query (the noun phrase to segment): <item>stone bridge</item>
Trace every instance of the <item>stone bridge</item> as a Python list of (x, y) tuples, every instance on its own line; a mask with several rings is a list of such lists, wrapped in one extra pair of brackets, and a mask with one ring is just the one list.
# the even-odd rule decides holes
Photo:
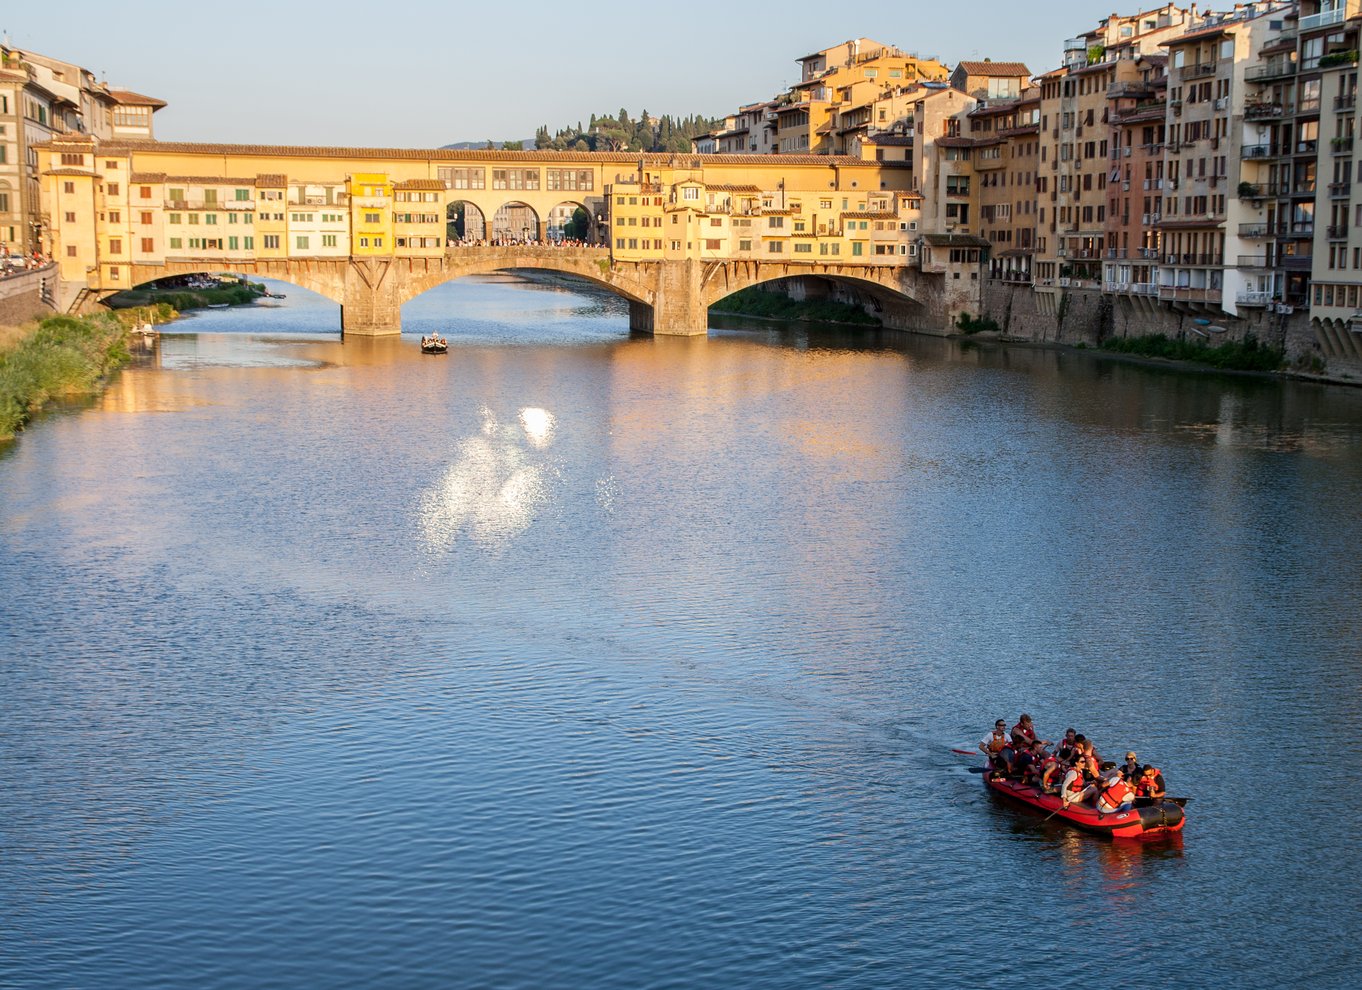
[[(497, 247), (456, 247), (437, 258), (296, 258), (246, 261), (226, 258), (176, 259), (130, 266), (134, 286), (178, 274), (229, 272), (284, 281), (327, 297), (342, 306), (342, 332), (359, 335), (399, 334), (401, 305), (426, 291), (460, 277), (511, 270), (542, 270), (578, 277), (629, 300), (631, 330), (667, 335), (699, 335), (707, 333), (709, 307), (741, 289), (781, 279), (812, 278), (849, 284), (862, 297), (870, 297), (888, 327), (939, 331), (947, 322), (941, 276), (924, 275), (917, 267), (891, 264), (830, 264), (744, 260), (620, 261), (606, 248), (517, 245)], [(106, 289), (96, 297), (100, 300), (114, 294)]]

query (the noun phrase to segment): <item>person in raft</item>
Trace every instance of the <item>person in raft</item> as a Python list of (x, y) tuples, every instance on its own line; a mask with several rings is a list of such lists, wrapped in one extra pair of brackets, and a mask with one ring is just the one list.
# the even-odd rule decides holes
[(1134, 751), (1130, 751), (1125, 754), (1125, 762), (1118, 768), (1121, 776), (1133, 787), (1137, 782), (1141, 772), (1141, 767), (1137, 759), (1137, 755)]
[(992, 732), (981, 741), (978, 748), (988, 758), (990, 765), (997, 768), (999, 763), (1004, 764), (1009, 770), (1011, 766), (1011, 744), (1006, 728), (1005, 720), (998, 719)]
[(1137, 793), (1113, 763), (1104, 763), (1096, 797), (1098, 813), (1107, 814), (1131, 810)]
[(1012, 727), (1011, 732), (1012, 743), (1015, 751), (1030, 750), (1039, 742), (1046, 747), (1052, 744), (1047, 740), (1038, 740), (1036, 734), (1031, 715), (1022, 712), (1017, 723)]
[(1165, 794), (1165, 786), (1164, 779), (1159, 769), (1151, 765), (1142, 766), (1141, 774), (1135, 785), (1136, 792), (1139, 797), (1156, 798), (1163, 798)]

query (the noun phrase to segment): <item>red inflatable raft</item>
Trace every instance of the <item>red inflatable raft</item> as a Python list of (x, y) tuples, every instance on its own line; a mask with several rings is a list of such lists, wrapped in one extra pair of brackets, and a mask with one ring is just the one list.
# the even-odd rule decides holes
[(1171, 799), (1138, 799), (1135, 807), (1125, 811), (1103, 813), (1090, 806), (1073, 803), (1065, 810), (1059, 797), (1043, 793), (1033, 786), (984, 773), (985, 785), (1001, 796), (1017, 801), (1090, 832), (1113, 837), (1128, 838), (1173, 833), (1181, 830), (1185, 822), (1185, 811), (1178, 801)]

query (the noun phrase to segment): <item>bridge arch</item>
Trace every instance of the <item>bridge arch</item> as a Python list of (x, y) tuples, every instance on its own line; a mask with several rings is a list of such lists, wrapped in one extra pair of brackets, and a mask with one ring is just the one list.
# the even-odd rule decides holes
[(519, 200), (512, 200), (500, 206), (491, 218), (490, 240), (495, 245), (503, 245), (513, 243), (525, 243), (544, 240), (544, 224), (538, 212), (529, 204)]
[(583, 201), (567, 199), (555, 204), (546, 214), (546, 239), (553, 242), (575, 241), (587, 244), (596, 244), (598, 225), (591, 210)]
[(510, 245), (490, 248), (453, 248), (446, 256), (444, 265), (421, 273), (414, 272), (407, 280), (402, 294), (404, 302), (447, 282), (472, 275), (523, 270), (539, 270), (574, 276), (623, 298), (633, 304), (651, 306), (655, 297), (652, 282), (645, 273), (611, 265), (608, 251), (592, 248)]
[(706, 309), (722, 302), (725, 298), (745, 289), (781, 283), (796, 283), (799, 287), (795, 294), (810, 297), (833, 295), (828, 288), (838, 287), (850, 290), (853, 297), (849, 302), (861, 302), (888, 326), (908, 328), (925, 324), (930, 315), (929, 304), (922, 296), (917, 270), (894, 266), (860, 268), (838, 265), (804, 265), (737, 262), (714, 266), (702, 275), (702, 300)]
[(480, 206), (474, 201), (461, 199), (452, 201), (447, 205), (447, 240), (451, 243), (465, 243), (486, 242), (489, 238), (488, 219)]
[(206, 260), (168, 261), (159, 265), (132, 265), (130, 285), (100, 292), (97, 300), (103, 302), (113, 296), (176, 276), (202, 275), (207, 277), (229, 275), (250, 281), (264, 279), (282, 282), (316, 293), (340, 305), (344, 302), (345, 271), (348, 266), (348, 259), (329, 259), (234, 262), (230, 259)]

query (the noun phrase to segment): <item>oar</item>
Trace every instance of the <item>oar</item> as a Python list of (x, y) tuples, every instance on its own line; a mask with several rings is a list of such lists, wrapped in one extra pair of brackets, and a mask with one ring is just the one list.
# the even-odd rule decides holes
[(1060, 807), (1056, 809), (1044, 819), (1040, 822), (1043, 824), (1047, 822), (1061, 811), (1065, 810), (1066, 806), (1061, 803)]
[(978, 754), (979, 750), (968, 750), (956, 748), (952, 748), (951, 750), (954, 754), (972, 756)]

